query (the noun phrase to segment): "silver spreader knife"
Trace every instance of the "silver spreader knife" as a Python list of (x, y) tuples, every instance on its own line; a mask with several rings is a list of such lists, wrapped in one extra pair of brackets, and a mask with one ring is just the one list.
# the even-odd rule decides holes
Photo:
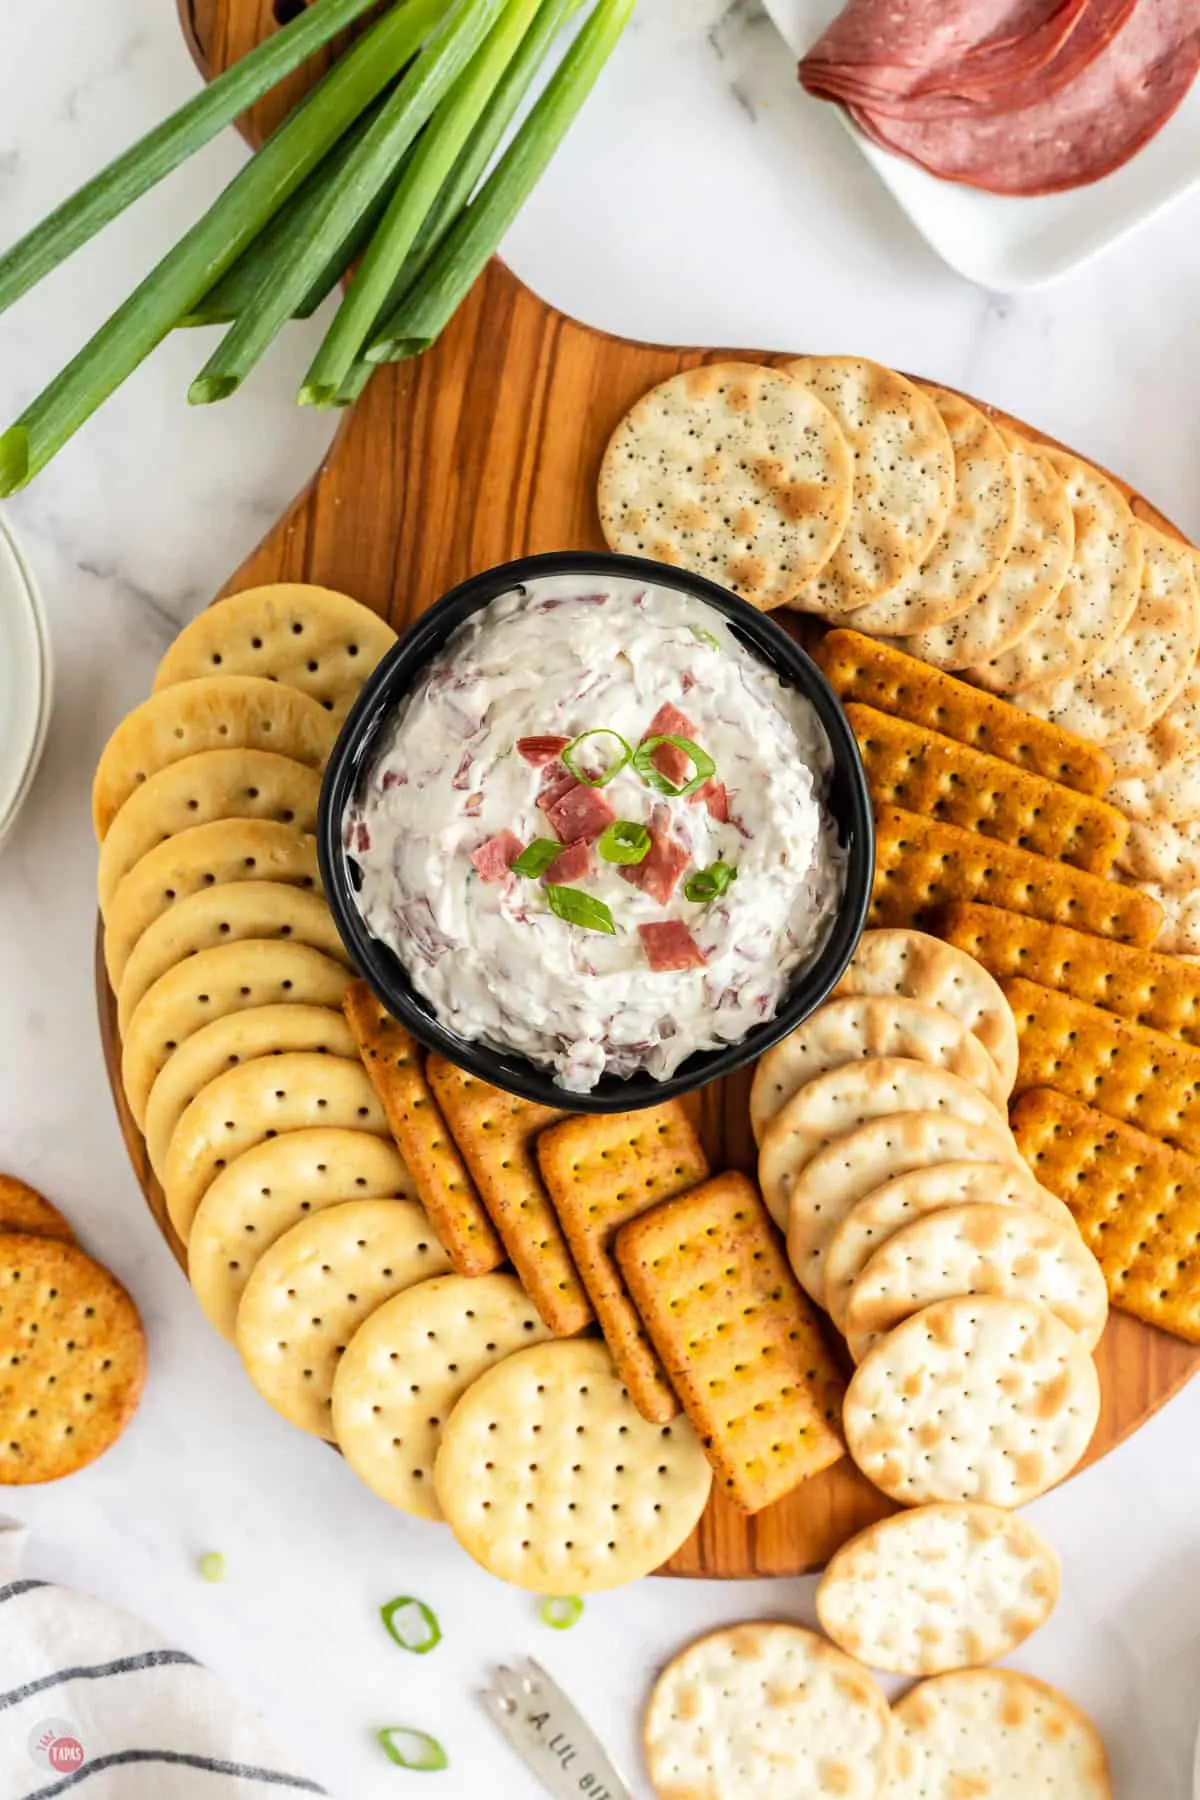
[(513, 1667), (498, 1665), (491, 1686), (482, 1693), (483, 1704), (523, 1761), (555, 1800), (633, 1800), (632, 1792), (616, 1771), (598, 1739), (566, 1695), (533, 1658), (527, 1657)]

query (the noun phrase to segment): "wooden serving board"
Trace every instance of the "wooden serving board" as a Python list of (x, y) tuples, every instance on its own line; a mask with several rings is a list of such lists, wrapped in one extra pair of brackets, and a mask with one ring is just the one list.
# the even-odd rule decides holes
[[(679, 371), (732, 353), (632, 343), (581, 325), (548, 307), (495, 260), (439, 344), (418, 362), (393, 366), (377, 374), (311, 485), (228, 583), (225, 592), (276, 581), (309, 581), (344, 590), (386, 616), (399, 631), (454, 584), (489, 566), (533, 552), (604, 547), (594, 505), (595, 478), (605, 442), (620, 416), (649, 386)], [(893, 1508), (846, 1460), (751, 1520), (715, 1499), (695, 1534), (668, 1566), (672, 1573), (738, 1578), (796, 1574), (821, 1566), (847, 1537)], [(1099, 1458), (1151, 1416), (1200, 1366), (1200, 1350), (1115, 1313), (1097, 1353), (1105, 1403), (1089, 1460)], [(203, 70), (218, 72), (276, 27), (271, 0), (181, 0), (184, 27)], [(148, 1204), (182, 1266), (187, 1254), (167, 1220), (163, 1195), (149, 1168), (143, 1140), (122, 1098), (115, 1004), (98, 954), (97, 983), (105, 1055), (126, 1145)], [(697, 1101), (713, 1165), (755, 1169), (748, 1115), (748, 1077), (709, 1086)], [(1150, 504), (1121, 484), (1140, 515), (1167, 531), (1175, 530)], [(274, 102), (248, 122), (252, 138), (273, 127), (281, 110)], [(778, 360), (755, 352), (734, 352), (753, 361)]]

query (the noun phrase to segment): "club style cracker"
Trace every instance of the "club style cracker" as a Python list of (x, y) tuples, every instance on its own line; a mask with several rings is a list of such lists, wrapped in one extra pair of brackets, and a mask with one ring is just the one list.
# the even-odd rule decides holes
[(1022, 1153), (1039, 1181), (1069, 1205), (1083, 1238), (1101, 1266), (1112, 1306), (1189, 1342), (1200, 1343), (1200, 1162), (1146, 1134), (1074, 1099), (1046, 1090), (1033, 1090), (1020, 1098), (1013, 1112), (1013, 1130)]
[(372, 670), (396, 641), (396, 633), (383, 618), (343, 593), (307, 583), (279, 583), (243, 590), (208, 606), (183, 630), (159, 663), (153, 692), (215, 674), (263, 677), (306, 693), (337, 718), (343, 718)]
[(594, 1314), (539, 1171), (534, 1145), (538, 1134), (563, 1118), (563, 1113), (499, 1090), (436, 1054), (429, 1057), (425, 1072), (431, 1089), (517, 1275), (545, 1322), (557, 1336), (572, 1336), (591, 1323)]
[(572, 1117), (542, 1133), (536, 1145), (540, 1169), (616, 1366), (638, 1411), (648, 1420), (664, 1425), (678, 1413), (678, 1400), (631, 1301), (613, 1252), (613, 1241), (620, 1226), (657, 1203), (673, 1198), (707, 1179), (711, 1169), (686, 1111), (679, 1102), (672, 1102), (637, 1113)]
[(940, 671), (894, 647), (849, 630), (829, 631), (811, 652), (840, 699), (869, 705), (1081, 792), (1104, 796), (1113, 780), (1113, 763), (1104, 751), (981, 690)]
[(853, 702), (845, 710), (861, 752), (873, 800), (880, 805), (892, 805), (1067, 864), (1096, 875), (1108, 874), (1129, 833), (1129, 821), (1112, 805), (963, 745), (938, 733)]
[(1200, 1049), (1180, 1044), (1161, 1033), (1123, 1020), (1071, 997), (1018, 978), (1003, 984), (1017, 1022), (1021, 1053), (1017, 1092), (1047, 1087), (1093, 1106), (1191, 1154), (1200, 1154)]
[(1062, 1575), (1056, 1552), (1025, 1519), (1006, 1510), (977, 1503), (947, 1503), (915, 1508), (879, 1521), (850, 1540), (833, 1556), (816, 1590), (816, 1608), (823, 1630), (844, 1650), (875, 1669), (921, 1677), (991, 1662), (1012, 1652), (1049, 1618), (1058, 1600)]
[(629, 1221), (616, 1235), (615, 1254), (631, 1296), (713, 1467), (719, 1489), (745, 1513), (758, 1512), (845, 1454), (839, 1423), (844, 1382), (822, 1337), (815, 1313), (796, 1282), (762, 1202), (750, 1182), (740, 1173), (726, 1173)]
[(965, 1800), (968, 1795), (992, 1800), (1021, 1800), (1036, 1794), (1082, 1800), (1112, 1800), (1113, 1791), (1103, 1741), (1091, 1721), (1067, 1698), (1046, 1684), (1015, 1670), (988, 1668), (940, 1675), (910, 1690), (895, 1703), (894, 1718), (898, 1736), (894, 1793), (898, 1800)]
[(1151, 897), (1049, 859), (886, 804), (876, 809), (876, 872), (869, 922), (874, 926), (907, 925), (926, 919), (932, 910), (953, 902), (978, 901), (1085, 930), (1097, 935), (1146, 946), (1154, 942), (1162, 921), (1162, 908)]
[(639, 1416), (605, 1345), (595, 1340), (555, 1340), (519, 1350), (481, 1375), (455, 1404), (443, 1428), (434, 1471), (437, 1499), (456, 1538), (484, 1569), (513, 1585), (547, 1595), (585, 1594), (614, 1588), (651, 1573), (687, 1540), (703, 1512), (711, 1490), (712, 1473), (688, 1420), (653, 1426)]
[(343, 1010), (424, 1206), (457, 1274), (470, 1276), (487, 1273), (504, 1262), (504, 1250), (480, 1199), (427, 1081), (415, 1040), (383, 1007), (364, 981), (351, 984), (343, 998)]
[(1001, 980), (1020, 976), (1126, 1019), (1200, 1048), (1200, 968), (1177, 957), (1117, 942), (988, 906), (964, 904), (945, 907), (937, 916), (937, 928), (950, 944), (958, 946)]
[(15, 1231), (0, 1238), (0, 1485), (21, 1485), (56, 1480), (88, 1465), (107, 1450), (123, 1432), (139, 1403), (146, 1372), (146, 1344), (137, 1309), (118, 1280), (74, 1245)]
[(63, 1214), (36, 1190), (17, 1177), (0, 1173), (0, 1234), (25, 1234), (72, 1244), (76, 1242), (74, 1230)]

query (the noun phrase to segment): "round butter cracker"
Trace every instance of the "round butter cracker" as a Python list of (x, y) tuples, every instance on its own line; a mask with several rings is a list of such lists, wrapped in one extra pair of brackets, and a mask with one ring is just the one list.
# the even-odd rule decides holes
[(255, 1144), (217, 1173), (193, 1221), (188, 1241), (188, 1274), (194, 1291), (207, 1317), (222, 1336), (233, 1343), (240, 1300), (260, 1257), (291, 1228), (322, 1209), (360, 1198), (414, 1199), (409, 1173), (392, 1143), (365, 1132), (330, 1126), (288, 1132)]
[(1058, 1600), (1062, 1576), (1056, 1552), (1025, 1519), (1006, 1510), (977, 1503), (948, 1503), (915, 1508), (877, 1522), (846, 1543), (830, 1561), (816, 1591), (816, 1607), (821, 1626), (837, 1645), (871, 1667), (897, 1674), (924, 1676), (986, 1664), (1012, 1652), (1049, 1618)]
[(592, 1593), (618, 1587), (653, 1572), (689, 1537), (707, 1504), (713, 1475), (692, 1426), (682, 1416), (665, 1425), (650, 1424), (638, 1414), (603, 1342), (578, 1339), (547, 1342), (509, 1358), (473, 1381), (443, 1426), (435, 1468), (436, 1498), (459, 1543), (488, 1571), (513, 1585), (548, 1595)]
[(312, 1213), (278, 1239), (259, 1260), (243, 1292), (237, 1313), (236, 1342), (243, 1364), (261, 1395), (287, 1420), (314, 1435), (332, 1440), (332, 1391), (339, 1360), (358, 1328), (383, 1304), (415, 1283), (450, 1272), (449, 1260), (435, 1236), (422, 1206), (414, 1201), (383, 1198), (350, 1201)]
[(894, 1763), (894, 1731), (885, 1695), (857, 1662), (810, 1630), (782, 1621), (749, 1622), (720, 1629), (690, 1644), (664, 1668), (651, 1693), (643, 1725), (645, 1759), (655, 1794), (662, 1800), (798, 1800), (828, 1796), (830, 1800), (879, 1800)]
[(304, 692), (339, 720), (343, 719), (372, 671), (398, 638), (387, 621), (356, 600), (334, 590), (307, 583), (280, 583), (251, 588), (226, 597), (205, 608), (181, 633), (160, 662), (152, 691), (219, 674), (265, 678)]
[(1112, 1800), (1113, 1791), (1103, 1740), (1084, 1713), (1056, 1689), (1011, 1669), (981, 1669), (940, 1675), (910, 1690), (895, 1704), (894, 1715), (898, 1733), (897, 1772), (888, 1800), (964, 1800), (968, 1794), (989, 1800), (1029, 1800), (1036, 1794), (1072, 1800)]
[(1026, 1503), (1069, 1474), (1085, 1453), (1099, 1417), (1099, 1382), (1094, 1362), (1080, 1338), (1044, 1307), (1025, 1301), (988, 1295), (941, 1300), (906, 1320), (879, 1343), (858, 1366), (846, 1394), (842, 1424), (851, 1456), (868, 1479), (902, 1506), (953, 1500), (975, 1500), (1011, 1508)]
[(598, 493), (601, 525), (610, 549), (686, 568), (726, 586), (762, 609), (785, 604), (828, 559), (844, 530), (851, 503), (853, 466), (848, 446), (832, 414), (807, 389), (777, 370), (743, 362), (700, 366), (665, 381), (643, 396), (615, 429), (602, 462)]
[(442, 1519), (441, 1492), (434, 1487), (435, 1464), (448, 1420), (457, 1402), (493, 1365), (549, 1338), (549, 1331), (514, 1276), (496, 1273), (475, 1277), (446, 1275), (405, 1291), (377, 1310), (355, 1334), (340, 1361), (332, 1390), (334, 1437), (353, 1470), (377, 1495), (399, 1510), (429, 1519)]
[(70, 1244), (76, 1243), (73, 1228), (63, 1214), (35, 1189), (17, 1177), (0, 1173), (0, 1234), (17, 1233), (51, 1239)]

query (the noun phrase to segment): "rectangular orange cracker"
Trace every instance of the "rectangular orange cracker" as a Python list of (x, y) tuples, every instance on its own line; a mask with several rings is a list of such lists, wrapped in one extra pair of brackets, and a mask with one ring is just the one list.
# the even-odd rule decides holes
[(573, 1336), (593, 1321), (593, 1312), (538, 1168), (534, 1144), (540, 1132), (564, 1118), (564, 1113), (504, 1092), (434, 1053), (425, 1066), (428, 1083), (517, 1275), (543, 1320), (557, 1336)]
[(1200, 1345), (1200, 1161), (1079, 1102), (1047, 1090), (1032, 1090), (1018, 1101), (1011, 1119), (1019, 1149), (1040, 1183), (1068, 1205), (1105, 1276), (1112, 1305), (1191, 1343)]
[(799, 1287), (765, 1207), (751, 1182), (741, 1173), (726, 1173), (629, 1221), (616, 1234), (616, 1256), (627, 1285), (656, 1350), (707, 1453), (723, 1493), (746, 1513), (756, 1513), (844, 1455), (840, 1425), (845, 1382), (822, 1335), (814, 1309)]
[(811, 653), (840, 699), (868, 704), (1083, 793), (1105, 795), (1114, 778), (1113, 762), (1104, 751), (1084, 740), (933, 667), (885, 643), (845, 628), (828, 632)]
[(916, 724), (852, 702), (845, 709), (861, 751), (873, 801), (899, 807), (1062, 862), (1097, 875), (1108, 875), (1130, 832), (1129, 820), (1110, 804)]
[(1016, 847), (887, 804), (876, 807), (876, 856), (875, 881), (869, 922), (873, 927), (922, 923), (931, 910), (953, 902), (976, 901), (1145, 947), (1155, 941), (1163, 911), (1152, 897)]
[(955, 904), (938, 911), (932, 922), (936, 935), (967, 953), (999, 980), (1020, 976), (1200, 1048), (1200, 965), (1151, 949), (1143, 949), (985, 905)]
[(406, 1029), (390, 1016), (364, 981), (352, 982), (343, 999), (344, 1013), (387, 1117), (387, 1121), (437, 1235), (455, 1271), (470, 1276), (488, 1273), (502, 1264), (506, 1255), (452, 1138), (422, 1069), (419, 1047)]
[(651, 1422), (666, 1423), (678, 1413), (679, 1402), (631, 1301), (612, 1249), (617, 1228), (661, 1201), (675, 1197), (707, 1178), (711, 1169), (685, 1108), (677, 1100), (637, 1113), (572, 1117), (542, 1133), (537, 1144), (538, 1163), (616, 1366), (638, 1411)]
[(1020, 1058), (1014, 1094), (1045, 1087), (1090, 1105), (1188, 1153), (1200, 1155), (1200, 1051), (1143, 1026), (1128, 1022), (1066, 995), (1017, 977), (1001, 984), (1017, 1025)]

